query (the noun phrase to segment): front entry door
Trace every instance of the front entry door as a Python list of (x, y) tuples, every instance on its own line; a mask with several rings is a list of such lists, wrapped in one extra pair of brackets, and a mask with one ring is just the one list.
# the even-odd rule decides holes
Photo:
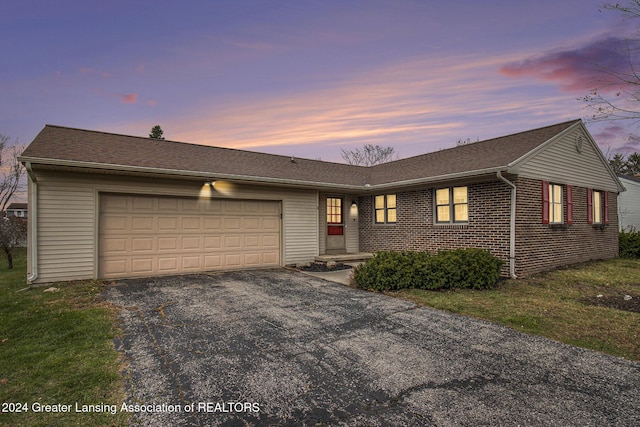
[(344, 199), (340, 197), (326, 197), (326, 221), (327, 225), (326, 238), (326, 253), (328, 254), (345, 253), (346, 249), (344, 227)]

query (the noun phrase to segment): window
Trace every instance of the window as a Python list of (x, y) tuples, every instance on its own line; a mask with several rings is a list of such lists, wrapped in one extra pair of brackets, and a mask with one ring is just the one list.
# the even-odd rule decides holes
[(593, 194), (592, 208), (593, 210), (593, 223), (596, 224), (601, 224), (602, 222), (602, 215), (601, 198), (602, 200), (601, 192), (597, 191), (594, 191)]
[(327, 224), (342, 224), (343, 220), (342, 219), (342, 199), (340, 198), (329, 197), (326, 199), (327, 203)]
[[(573, 187), (569, 185), (552, 184), (547, 181), (542, 181), (542, 224), (563, 224), (565, 221), (564, 211), (566, 206), (566, 224), (573, 224)], [(566, 197), (562, 194), (566, 190)]]
[(587, 222), (590, 224), (609, 224), (608, 203), (608, 193), (601, 191), (596, 191), (589, 189), (587, 192)]
[(461, 223), (468, 222), (468, 192), (467, 187), (454, 187), (448, 188), (436, 189), (435, 193), (436, 217), (436, 223)]
[(563, 203), (562, 186), (554, 184), (549, 184), (550, 202), (550, 214), (549, 223), (554, 224), (559, 224), (563, 223)]
[(375, 224), (385, 224), (396, 223), (396, 194), (391, 194), (389, 195), (381, 195), (375, 196), (374, 204), (375, 218)]

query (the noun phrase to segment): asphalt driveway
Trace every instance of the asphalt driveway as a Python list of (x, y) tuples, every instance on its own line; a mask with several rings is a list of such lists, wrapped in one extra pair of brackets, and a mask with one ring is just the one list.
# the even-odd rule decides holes
[(124, 335), (115, 343), (126, 359), (125, 375), (129, 409), (135, 413), (134, 423), (145, 426), (188, 425), (344, 425), (348, 426), (431, 425), (524, 425), (629, 426), (640, 425), (640, 364), (520, 333), (499, 326), (427, 308), (374, 293), (357, 290), (292, 271), (276, 269), (120, 281), (105, 289), (104, 298), (122, 308), (120, 315)]

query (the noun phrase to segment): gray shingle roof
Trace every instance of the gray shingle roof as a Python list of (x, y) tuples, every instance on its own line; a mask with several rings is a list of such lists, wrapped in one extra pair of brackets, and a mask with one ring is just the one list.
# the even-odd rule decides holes
[(520, 158), (579, 121), (579, 119), (554, 125), (395, 161), (371, 167), (366, 167), (297, 158), (292, 162), (290, 157), (240, 150), (153, 139), (48, 125), (44, 128), (22, 154), (21, 160), (44, 164), (88, 167), (95, 166), (103, 169), (153, 171), (227, 178), (235, 176), (247, 179), (295, 182), (319, 183), (328, 185), (361, 187), (366, 184), (375, 185), (414, 180), (443, 177), (454, 174), (465, 174), (472, 175), (483, 170), (505, 167)]

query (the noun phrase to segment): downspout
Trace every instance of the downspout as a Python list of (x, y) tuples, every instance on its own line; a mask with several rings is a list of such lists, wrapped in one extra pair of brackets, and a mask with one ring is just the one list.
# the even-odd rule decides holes
[(37, 242), (37, 234), (38, 226), (37, 216), (38, 185), (36, 176), (31, 167), (31, 162), (25, 162), (25, 168), (31, 181), (31, 191), (29, 195), (30, 200), (28, 220), (30, 224), (30, 228), (29, 243), (31, 259), (31, 273), (27, 278), (27, 283), (31, 284), (38, 278), (38, 259), (37, 255), (38, 251)]
[(511, 197), (510, 220), (510, 240), (509, 263), (509, 271), (511, 279), (517, 279), (517, 275), (515, 273), (515, 267), (516, 223), (516, 185), (512, 182), (503, 177), (501, 171), (497, 171), (497, 178), (499, 179), (511, 187)]

